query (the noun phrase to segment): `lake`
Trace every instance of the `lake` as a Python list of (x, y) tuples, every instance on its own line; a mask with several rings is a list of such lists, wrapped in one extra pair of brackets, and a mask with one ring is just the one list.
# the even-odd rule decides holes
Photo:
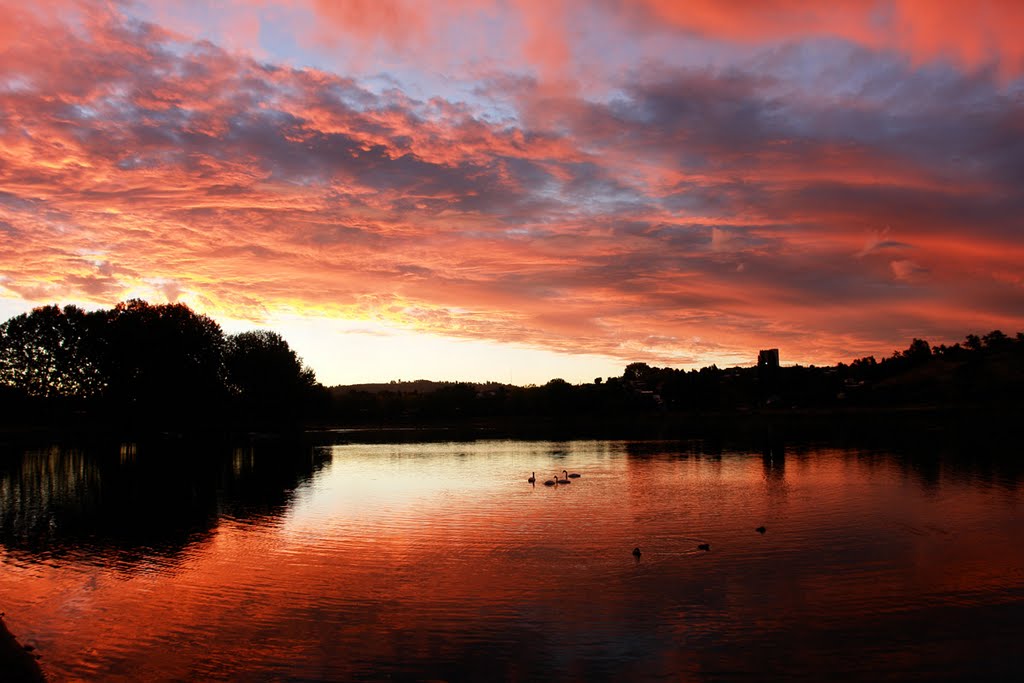
[[(0, 458), (0, 606), (12, 631), (42, 654), (41, 664), (52, 680), (694, 680), (1006, 680), (1024, 674), (1019, 638), (1024, 631), (1024, 514), (1020, 466), (1005, 454), (916, 452), (785, 445), (752, 451), (691, 442), (566, 441), (480, 441), (433, 443), (250, 446), (225, 450), (172, 443), (18, 449)], [(540, 483), (565, 470), (582, 474), (570, 484), (546, 487)]]

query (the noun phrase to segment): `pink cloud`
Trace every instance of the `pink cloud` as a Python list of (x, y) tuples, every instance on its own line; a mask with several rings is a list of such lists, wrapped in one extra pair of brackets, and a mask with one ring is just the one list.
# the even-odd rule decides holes
[[(503, 4), (494, 0), (445, 0), (427, 5), (407, 0), (338, 3), (312, 0), (310, 8), (325, 24), (320, 33), (324, 41), (354, 40), (368, 46), (383, 42), (392, 52), (442, 63), (463, 63), (489, 51), (507, 59), (521, 59), (544, 78), (582, 77), (588, 66), (578, 61), (588, 40), (600, 42), (641, 40), (652, 32), (746, 44), (766, 44), (816, 38), (838, 38), (872, 49), (883, 49), (905, 54), (917, 63), (945, 59), (969, 69), (994, 64), (1006, 75), (1019, 74), (1024, 64), (1024, 47), (1017, 38), (1024, 25), (1024, 8), (1014, 0), (952, 0), (944, 3), (925, 0), (842, 0), (825, 4), (811, 4), (794, 0), (724, 3), (713, 0), (639, 0), (635, 2), (584, 3), (577, 0), (514, 0)], [(452, 27), (473, 49), (465, 50), (463, 40), (452, 40)]]
[[(515, 2), (524, 33), (541, 41), (531, 58), (549, 77), (495, 79), (479, 86), (479, 103), (394, 89), (377, 91), (351, 75), (263, 62), (106, 10), (80, 14), (72, 23), (6, 6), (24, 28), (6, 44), (0, 68), (0, 282), (5, 290), (33, 299), (82, 298), (104, 304), (138, 294), (197, 303), (215, 314), (257, 318), (273, 307), (383, 319), (440, 334), (601, 353), (632, 361), (641, 350), (654, 362), (695, 362), (711, 350), (723, 358), (749, 358), (769, 337), (806, 362), (835, 362), (905, 341), (904, 324), (917, 336), (964, 333), (973, 324), (1014, 329), (1024, 323), (1019, 264), (1020, 108), (991, 77), (955, 74), (936, 85), (929, 72), (894, 64), (854, 94), (779, 93), (777, 79), (751, 69), (639, 68), (612, 85), (616, 96), (598, 99), (553, 80), (564, 62), (573, 60), (573, 41), (543, 38), (571, 22), (576, 6), (558, 3), (551, 23), (543, 24), (543, 3)], [(392, 3), (353, 4), (326, 18), (398, 46), (465, 6)], [(709, 5), (702, 30), (747, 40)], [(488, 101), (514, 110), (510, 118), (489, 117)], [(659, 21), (680, 23), (684, 18), (652, 5)], [(391, 27), (389, 17), (412, 12), (406, 27)], [(786, 31), (774, 18), (758, 32)], [(853, 52), (869, 66), (876, 56)]]

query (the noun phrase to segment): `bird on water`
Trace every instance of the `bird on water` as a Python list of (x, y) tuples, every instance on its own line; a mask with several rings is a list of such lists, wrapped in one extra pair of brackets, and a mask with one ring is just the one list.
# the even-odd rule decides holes
[(754, 530), (761, 534), (765, 534), (766, 532), (766, 527), (764, 526), (759, 526)]
[(530, 478), (527, 479), (528, 483), (536, 483), (535, 472), (532, 472)]
[(638, 559), (641, 557), (641, 551), (639, 547), (635, 547), (632, 552), (633, 556)]
[[(556, 480), (558, 484), (568, 484), (572, 483), (567, 477), (562, 479), (557, 479), (557, 474), (556, 476)], [(567, 475), (567, 471), (563, 469), (563, 474)]]
[[(543, 482), (544, 487), (545, 486), (554, 486), (556, 483), (556, 481), (550, 479)], [(555, 478), (557, 481), (557, 474)]]
[(570, 478), (579, 478), (581, 475), (578, 473), (569, 473), (568, 476)]
[(696, 547), (700, 550), (709, 551), (710, 549), (710, 544), (708, 543), (701, 543)]

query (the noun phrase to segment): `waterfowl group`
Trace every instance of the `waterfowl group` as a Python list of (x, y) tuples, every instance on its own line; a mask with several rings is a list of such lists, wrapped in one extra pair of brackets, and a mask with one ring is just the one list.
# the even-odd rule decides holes
[[(558, 474), (556, 473), (553, 478), (543, 482), (543, 485), (548, 486), (553, 486), (557, 484), (570, 484), (572, 483), (571, 479), (581, 477), (580, 473), (570, 473), (566, 470), (562, 470), (563, 477), (559, 478)], [(532, 472), (530, 477), (527, 480), (528, 483), (534, 484), (536, 480), (535, 472)]]
[[(566, 470), (562, 470), (563, 477), (559, 478), (558, 474), (553, 475), (553, 479), (549, 479), (543, 482), (543, 485), (549, 487), (559, 485), (571, 484), (571, 479), (582, 477), (579, 473), (570, 473)], [(703, 551), (710, 551), (710, 543), (705, 542), (697, 544), (697, 549)], [(638, 560), (641, 556), (641, 551), (639, 547), (635, 547), (631, 554)], [(762, 535), (766, 533), (767, 528), (763, 525), (755, 528), (756, 532)], [(531, 472), (531, 476), (527, 480), (528, 483), (534, 484), (536, 480), (535, 472)]]

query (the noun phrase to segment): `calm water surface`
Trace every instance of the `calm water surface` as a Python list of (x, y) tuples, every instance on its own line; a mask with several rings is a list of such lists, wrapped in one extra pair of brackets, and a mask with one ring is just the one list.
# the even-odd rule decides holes
[[(109, 449), (44, 448), (9, 454), (0, 463), (0, 605), (13, 632), (37, 647), (52, 680), (767, 680), (1006, 680), (1024, 673), (1019, 637), (1024, 630), (1024, 516), (1019, 471), (929, 454), (910, 458), (889, 452), (815, 449), (707, 453), (698, 445), (663, 442), (492, 442), (241, 449), (206, 454), (125, 444)], [(571, 484), (549, 488), (539, 483), (564, 469), (583, 474)], [(538, 485), (525, 482), (536, 470)]]

